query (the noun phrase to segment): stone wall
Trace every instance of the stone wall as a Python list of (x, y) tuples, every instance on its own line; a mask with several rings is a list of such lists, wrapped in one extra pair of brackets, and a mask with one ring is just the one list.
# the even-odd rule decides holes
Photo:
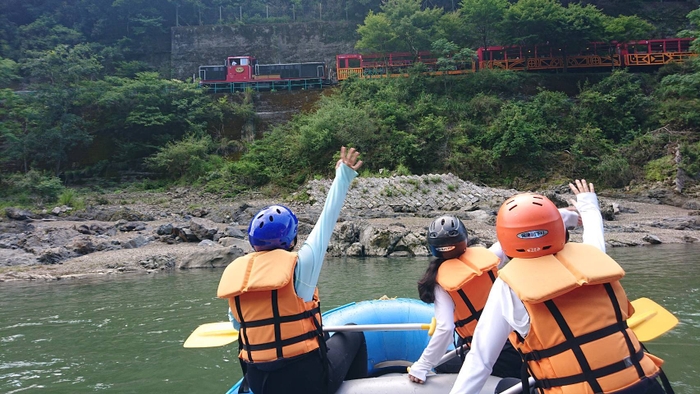
[(197, 74), (199, 65), (223, 65), (227, 56), (244, 55), (254, 56), (262, 63), (279, 63), (323, 61), (330, 66), (334, 66), (336, 54), (353, 52), (356, 39), (356, 24), (347, 22), (327, 22), (320, 21), (304, 23), (246, 25), (183, 26), (171, 28), (171, 57), (172, 77), (178, 79), (187, 79)]

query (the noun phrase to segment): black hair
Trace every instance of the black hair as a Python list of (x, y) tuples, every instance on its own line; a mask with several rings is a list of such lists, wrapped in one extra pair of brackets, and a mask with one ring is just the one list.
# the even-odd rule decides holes
[(418, 287), (419, 297), (423, 302), (430, 303), (434, 303), (435, 299), (434, 289), (436, 284), (436, 280), (438, 269), (445, 260), (444, 258), (433, 257), (430, 261), (423, 277), (418, 282)]

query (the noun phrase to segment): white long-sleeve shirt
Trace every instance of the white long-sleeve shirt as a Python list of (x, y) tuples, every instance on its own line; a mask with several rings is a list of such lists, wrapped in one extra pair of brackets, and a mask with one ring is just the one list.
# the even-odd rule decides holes
[[(523, 303), (506, 283), (498, 277), (493, 285), (487, 301), (475, 330), (470, 350), (454, 384), (450, 394), (478, 394), (481, 390), (491, 371), (510, 332), (517, 331), (523, 338), (529, 333), (530, 325), (530, 319)], [(597, 196), (593, 193), (579, 193), (575, 205), (581, 215), (584, 230), (583, 237), (583, 242), (605, 251), (605, 244), (603, 234), (603, 223), (598, 204)]]
[[(434, 295), (435, 299), (434, 303), (436, 324), (436, 328), (427, 346), (424, 350), (420, 358), (410, 368), (410, 375), (419, 379), (425, 381), (427, 375), (438, 363), (454, 339), (454, 302), (447, 292), (437, 283), (434, 288)], [(508, 259), (502, 250), (499, 243), (497, 241), (488, 249), (499, 257), (499, 269), (503, 266)]]

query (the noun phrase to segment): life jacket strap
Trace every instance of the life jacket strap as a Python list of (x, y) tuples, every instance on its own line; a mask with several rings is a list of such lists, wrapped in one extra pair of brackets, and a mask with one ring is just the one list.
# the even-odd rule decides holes
[(538, 361), (542, 359), (551, 357), (572, 349), (573, 348), (605, 337), (627, 329), (627, 323), (626, 322), (617, 322), (611, 325), (581, 336), (572, 339), (549, 348), (541, 350), (534, 350), (527, 353), (523, 353), (524, 361)]
[(240, 322), (241, 328), (253, 328), (260, 327), (277, 323), (285, 323), (292, 322), (309, 318), (316, 315), (320, 313), (320, 307), (316, 307), (316, 308), (296, 314), (287, 316), (280, 316), (263, 319), (252, 321)]
[[(535, 386), (539, 388), (547, 389), (590, 381), (589, 376), (597, 379), (623, 370), (629, 367), (632, 360), (626, 359), (627, 360), (622, 360), (601, 368), (593, 370), (587, 374), (588, 373), (582, 373), (565, 377), (548, 379), (540, 379), (536, 381)], [(644, 356), (644, 351), (641, 350), (632, 357), (634, 361), (639, 362)]]
[(317, 330), (313, 330), (297, 336), (283, 340), (272, 341), (270, 342), (252, 345), (250, 344), (243, 344), (243, 348), (247, 351), (257, 351), (270, 349), (277, 348), (281, 348), (287, 346), (310, 339), (319, 337)]

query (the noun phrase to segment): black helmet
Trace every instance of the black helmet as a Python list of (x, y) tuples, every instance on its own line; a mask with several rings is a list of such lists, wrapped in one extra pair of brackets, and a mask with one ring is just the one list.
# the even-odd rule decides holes
[(447, 215), (439, 217), (432, 222), (429, 227), (427, 236), (429, 248), (433, 256), (446, 259), (455, 258), (464, 253), (467, 247), (467, 231), (463, 223), (457, 217)]

